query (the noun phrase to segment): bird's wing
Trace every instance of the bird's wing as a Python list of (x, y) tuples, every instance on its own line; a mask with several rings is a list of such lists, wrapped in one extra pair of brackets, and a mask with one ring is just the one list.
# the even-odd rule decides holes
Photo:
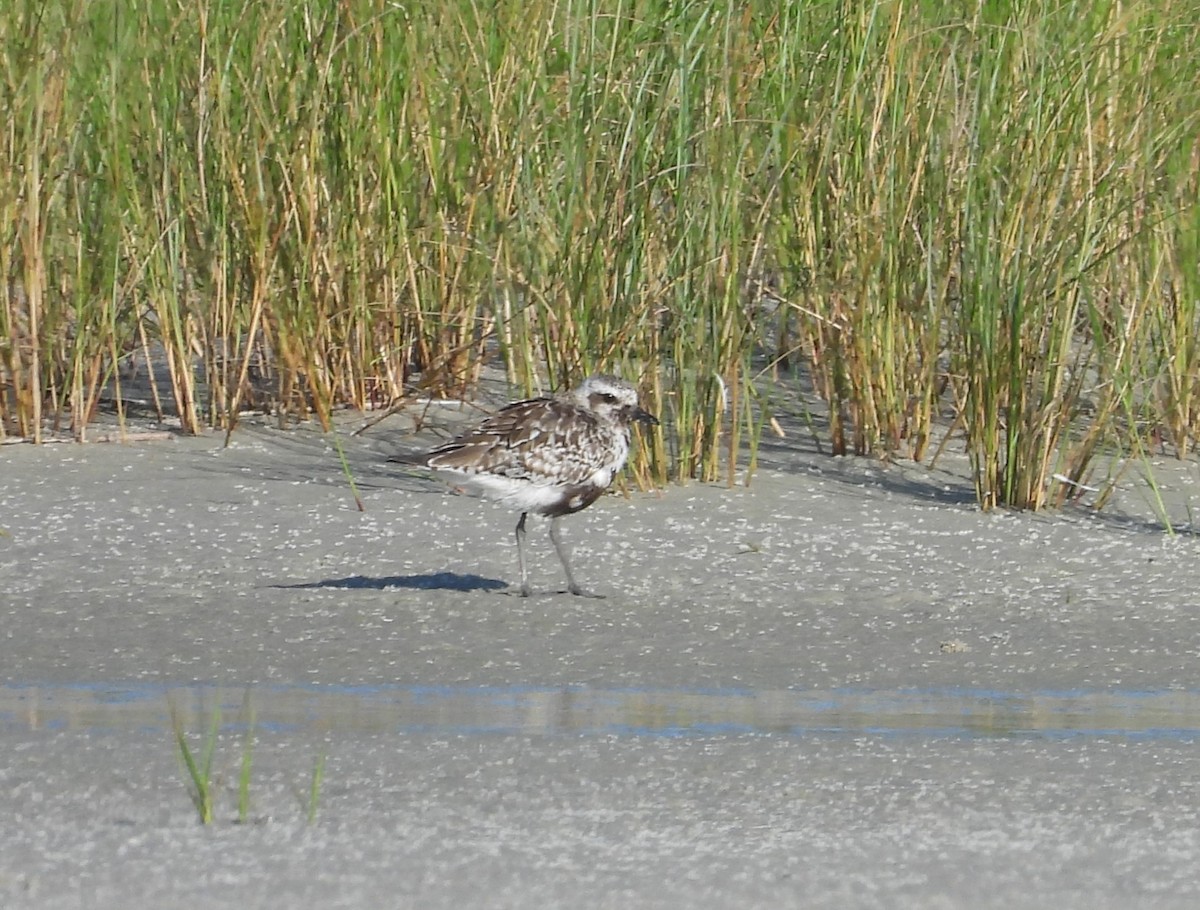
[(430, 453), (426, 463), (429, 467), (473, 474), (484, 473), (554, 485), (572, 485), (587, 482), (606, 462), (606, 457), (611, 448), (610, 431), (589, 414), (556, 399), (539, 398), (509, 404), (477, 427)]

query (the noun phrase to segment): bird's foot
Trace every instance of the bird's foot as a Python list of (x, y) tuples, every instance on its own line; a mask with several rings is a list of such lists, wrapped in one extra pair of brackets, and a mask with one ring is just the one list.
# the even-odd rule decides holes
[(589, 591), (576, 585), (573, 585), (568, 588), (568, 593), (577, 596), (594, 599), (606, 599), (606, 595), (601, 594)]
[[(594, 599), (606, 599), (606, 595), (593, 592), (575, 585), (569, 587), (565, 590), (553, 590), (540, 592), (541, 596), (547, 595), (552, 596), (556, 595), (569, 594), (585, 598)], [(526, 598), (534, 596), (534, 592), (531, 587), (527, 585), (523, 585), (519, 590), (519, 596)]]

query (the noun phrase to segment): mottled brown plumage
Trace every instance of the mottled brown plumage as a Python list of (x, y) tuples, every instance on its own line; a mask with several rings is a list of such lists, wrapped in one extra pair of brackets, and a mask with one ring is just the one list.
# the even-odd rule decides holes
[(551, 517), (550, 537), (566, 571), (570, 593), (584, 594), (574, 580), (558, 531), (557, 518), (586, 508), (608, 488), (628, 457), (632, 422), (639, 421), (655, 424), (659, 421), (639, 406), (635, 387), (621, 379), (603, 375), (589, 377), (580, 386), (558, 396), (537, 398), (509, 404), (474, 428), (419, 459), (419, 463), (452, 476), (456, 482), (475, 487), (487, 496), (510, 504), (521, 512), (516, 531), (523, 595), (530, 593), (523, 546), (527, 513), (532, 512)]

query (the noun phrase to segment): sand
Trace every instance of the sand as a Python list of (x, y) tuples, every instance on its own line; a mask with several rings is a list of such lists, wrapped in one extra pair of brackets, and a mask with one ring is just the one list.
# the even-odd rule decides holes
[[(1195, 465), (1153, 462), (1166, 513), (1184, 532), (1169, 536), (1138, 465), (1127, 473), (1113, 505), (1097, 515), (1078, 504), (1055, 514), (979, 513), (961, 455), (950, 452), (937, 468), (825, 457), (795, 439), (764, 452), (765, 467), (749, 487), (697, 485), (608, 497), (563, 524), (580, 581), (605, 599), (570, 597), (541, 522), (530, 526), (534, 598), (515, 597), (514, 516), (382, 458), (415, 442), (387, 422), (345, 444), (367, 511), (358, 512), (329, 440), (314, 430), (243, 426), (226, 449), (220, 436), (113, 445), (0, 446), (0, 886), (0, 906), (16, 908), (239, 907), (1195, 907), (1200, 899), (1200, 834), (1195, 823), (1200, 765), (1198, 542), (1189, 532)], [(189, 801), (167, 712), (173, 703), (198, 748), (214, 704), (225, 722), (216, 755), (217, 822), (202, 828)], [(250, 817), (238, 824), (235, 797), (246, 732), (244, 702), (254, 709)], [(313, 766), (325, 756), (316, 822), (306, 820)]]

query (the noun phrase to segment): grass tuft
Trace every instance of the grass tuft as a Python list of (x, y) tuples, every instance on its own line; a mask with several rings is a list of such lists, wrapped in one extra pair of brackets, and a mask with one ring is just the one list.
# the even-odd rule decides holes
[(214, 818), (214, 794), (212, 774), (212, 763), (220, 727), (220, 710), (213, 710), (208, 731), (198, 755), (190, 746), (176, 704), (169, 702), (169, 711), (178, 751), (185, 770), (188, 792), (201, 824), (210, 825)]

